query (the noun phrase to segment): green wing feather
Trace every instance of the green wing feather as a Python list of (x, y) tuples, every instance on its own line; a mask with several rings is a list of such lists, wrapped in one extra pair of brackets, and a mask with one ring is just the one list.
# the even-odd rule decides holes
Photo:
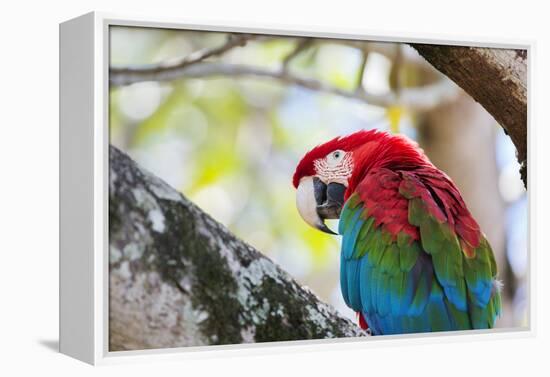
[(346, 202), (341, 215), (339, 230), (343, 236), (341, 258), (341, 286), (344, 299), (350, 308), (362, 313), (374, 333), (381, 334), (458, 330), (492, 327), (500, 311), (500, 293), (495, 289), (496, 265), (490, 246), (484, 237), (479, 232), (479, 242), (474, 248), (469, 237), (462, 238), (455, 229), (461, 227), (465, 229), (464, 234), (468, 235), (468, 223), (458, 223), (448, 217), (450, 210), (446, 207), (441, 208), (431, 192), (414, 176), (415, 182), (406, 181), (412, 177), (384, 169), (365, 178)]

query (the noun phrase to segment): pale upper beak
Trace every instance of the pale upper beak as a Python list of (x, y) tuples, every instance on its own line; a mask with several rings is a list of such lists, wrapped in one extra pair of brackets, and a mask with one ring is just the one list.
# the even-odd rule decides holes
[(317, 177), (308, 176), (301, 179), (297, 189), (296, 202), (299, 213), (306, 223), (324, 232), (331, 234), (337, 234), (330, 229), (324, 222), (325, 219), (338, 219), (344, 202), (344, 194), (347, 188), (343, 184), (334, 182), (325, 183)]

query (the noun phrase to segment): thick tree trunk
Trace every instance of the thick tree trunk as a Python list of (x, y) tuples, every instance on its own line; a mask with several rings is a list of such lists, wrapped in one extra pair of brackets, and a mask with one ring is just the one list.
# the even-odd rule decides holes
[(419, 44), (411, 44), (429, 63), (455, 82), (486, 109), (504, 129), (511, 138), (516, 147), (521, 168), (520, 172), (524, 183), (527, 188), (527, 50), (518, 50)]
[(111, 351), (172, 347), (361, 336), (366, 334), (354, 324), (341, 316), (330, 306), (322, 302), (309, 290), (300, 286), (286, 273), (266, 257), (239, 239), (164, 182), (143, 170), (117, 148), (110, 147), (109, 228), (109, 342)]

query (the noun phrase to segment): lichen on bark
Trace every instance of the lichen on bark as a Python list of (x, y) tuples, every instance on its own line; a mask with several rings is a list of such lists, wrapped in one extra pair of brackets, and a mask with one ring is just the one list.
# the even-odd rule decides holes
[(109, 347), (111, 351), (156, 348), (346, 337), (367, 335), (350, 321), (340, 315), (330, 306), (322, 302), (309, 290), (301, 286), (279, 267), (259, 252), (235, 236), (162, 180), (143, 170), (126, 155), (114, 147), (110, 147), (109, 208)]

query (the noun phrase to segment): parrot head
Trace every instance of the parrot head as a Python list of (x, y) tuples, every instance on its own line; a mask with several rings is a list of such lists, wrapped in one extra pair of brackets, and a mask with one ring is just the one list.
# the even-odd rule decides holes
[(343, 137), (338, 137), (315, 147), (304, 155), (297, 167), (293, 177), (293, 185), (297, 189), (296, 198), (296, 204), (299, 213), (306, 223), (326, 233), (335, 234), (325, 223), (325, 219), (338, 219), (344, 203), (360, 181), (369, 170), (375, 167), (398, 167), (405, 168), (427, 164), (427, 159), (421, 149), (414, 143), (405, 137), (375, 130), (363, 130)]

